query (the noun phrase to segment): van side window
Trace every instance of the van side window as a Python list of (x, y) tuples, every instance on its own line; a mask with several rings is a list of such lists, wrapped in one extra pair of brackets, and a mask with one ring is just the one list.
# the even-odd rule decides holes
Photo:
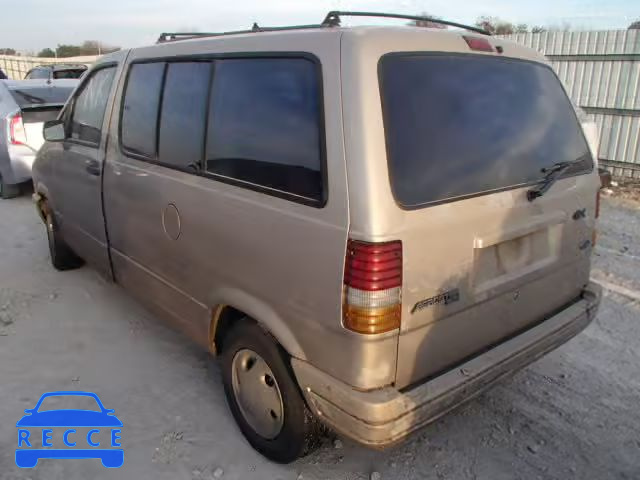
[(158, 160), (160, 163), (195, 172), (200, 170), (201, 159), (203, 158), (207, 104), (212, 65), (208, 62), (179, 62), (168, 64), (161, 107)]
[(302, 58), (242, 58), (216, 60), (208, 123), (206, 161), (206, 169), (209, 173), (269, 192), (290, 194), (317, 204), (323, 200), (322, 156), (320, 115), (321, 105), (318, 66), (312, 61)]
[(157, 117), (160, 101), (160, 95), (165, 67), (165, 63), (145, 63), (132, 65), (130, 70), (125, 93), (121, 125), (121, 138), (123, 148), (131, 153), (155, 158), (156, 152)]
[(110, 93), (115, 71), (115, 67), (107, 67), (96, 71), (84, 84), (79, 94), (75, 96), (71, 117), (70, 128), (70, 138), (76, 140), (98, 146), (100, 142), (105, 110)]

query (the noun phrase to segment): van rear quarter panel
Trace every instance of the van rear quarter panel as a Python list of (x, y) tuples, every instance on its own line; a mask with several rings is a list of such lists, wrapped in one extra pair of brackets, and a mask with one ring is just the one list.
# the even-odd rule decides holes
[[(389, 176), (377, 64), (383, 55), (393, 52), (442, 52), (498, 55), (471, 51), (460, 34), (452, 32), (431, 32), (427, 29), (403, 27), (394, 34), (382, 34), (378, 28), (354, 29), (343, 33), (342, 62), (345, 145), (349, 186), (350, 237), (366, 241), (403, 241), (402, 313), (395, 386), (403, 388), (450, 367), (465, 358), (530, 325), (577, 296), (589, 277), (590, 249), (578, 248), (591, 238), (598, 181), (596, 172), (562, 179), (543, 197), (531, 203), (526, 200), (526, 187), (411, 210), (402, 208), (394, 199)], [(513, 258), (508, 275), (495, 273), (481, 255), (489, 239), (501, 250), (500, 255)], [(544, 63), (544, 58), (533, 51), (500, 39), (488, 38), (491, 44), (503, 46), (502, 56)], [(419, 302), (455, 289), (459, 290), (459, 301), (446, 306), (438, 305), (414, 311), (413, 307)], [(574, 212), (586, 207), (586, 217), (578, 221), (571, 219)], [(442, 182), (457, 181), (443, 174)]]
[[(322, 66), (328, 188), (327, 203), (322, 209), (309, 206), (131, 158), (121, 153), (118, 128), (124, 83), (120, 81), (111, 127), (104, 181), (104, 202), (116, 281), (185, 330), (199, 343), (207, 345), (212, 311), (219, 305), (230, 305), (252, 316), (276, 337), (289, 353), (358, 388), (372, 388), (391, 383), (395, 374), (397, 339), (392, 335), (369, 339), (343, 330), (341, 323), (342, 286), (349, 216), (342, 123), (340, 70), (340, 31), (315, 31), (311, 32), (260, 33), (222, 38), (184, 41), (132, 50), (127, 62), (146, 59), (201, 55), (247, 53), (278, 56), (278, 52), (301, 52), (314, 54)], [(162, 215), (169, 204), (175, 205), (180, 215), (180, 235), (174, 241), (164, 233)]]

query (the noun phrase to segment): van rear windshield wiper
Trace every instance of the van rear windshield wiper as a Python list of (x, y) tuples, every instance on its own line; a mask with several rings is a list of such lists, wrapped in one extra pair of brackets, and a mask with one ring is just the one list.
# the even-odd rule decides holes
[(542, 168), (541, 171), (545, 175), (542, 183), (538, 186), (527, 191), (527, 198), (530, 202), (543, 195), (560, 177), (568, 168), (583, 161), (585, 157), (581, 157), (576, 160), (559, 162), (555, 163), (549, 167)]

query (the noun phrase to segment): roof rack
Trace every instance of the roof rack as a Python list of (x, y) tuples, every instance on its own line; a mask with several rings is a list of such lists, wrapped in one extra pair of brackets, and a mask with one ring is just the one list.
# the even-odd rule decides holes
[(340, 26), (342, 16), (362, 17), (375, 17), (422, 21), (460, 28), (485, 35), (492, 35), (487, 31), (480, 28), (445, 20), (438, 19), (426, 16), (417, 16), (400, 14), (373, 12), (341, 11), (330, 11), (320, 24), (314, 24), (287, 26), (269, 27), (261, 27), (255, 22), (251, 29), (222, 32), (165, 32), (160, 34), (157, 43), (161, 43), (205, 37), (213, 37), (252, 33), (306, 29), (314, 29)]
[(165, 42), (195, 38), (202, 36), (213, 36), (218, 35), (218, 33), (208, 32), (207, 33), (203, 32), (162, 32), (159, 36), (157, 43), (161, 43)]
[(262, 32), (281, 31), (301, 29), (306, 29), (323, 28), (325, 25), (320, 24), (296, 25), (292, 26), (260, 27), (257, 23), (253, 23), (252, 29), (222, 32), (174, 32), (162, 33), (158, 38), (157, 43), (161, 43), (173, 41), (184, 40), (203, 37), (213, 37)]
[(322, 23), (323, 26), (332, 27), (340, 26), (341, 21), (340, 17), (344, 16), (361, 17), (375, 17), (401, 19), (409, 20), (422, 21), (460, 28), (489, 36), (491, 35), (489, 32), (481, 28), (441, 19), (425, 16), (418, 16), (401, 14), (374, 12), (344, 11), (330, 11), (326, 16)]

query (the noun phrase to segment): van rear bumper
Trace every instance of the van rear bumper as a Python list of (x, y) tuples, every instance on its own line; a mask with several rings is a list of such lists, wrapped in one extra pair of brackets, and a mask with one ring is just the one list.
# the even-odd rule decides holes
[(292, 365), (299, 384), (309, 406), (325, 423), (340, 433), (358, 442), (373, 447), (383, 447), (398, 442), (414, 431), (432, 422), (467, 400), (481, 393), (494, 383), (531, 363), (569, 340), (585, 328), (596, 315), (601, 297), (601, 287), (591, 282), (583, 291), (580, 300), (536, 326), (443, 374), (413, 388), (401, 392), (392, 387), (369, 391), (358, 391), (301, 360), (292, 359)]

